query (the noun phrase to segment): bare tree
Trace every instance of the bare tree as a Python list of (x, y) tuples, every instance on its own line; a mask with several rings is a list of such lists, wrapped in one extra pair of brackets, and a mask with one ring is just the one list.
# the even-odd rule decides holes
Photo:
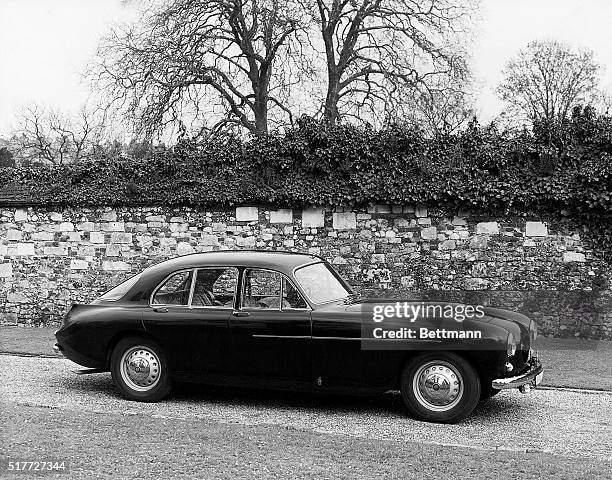
[(91, 110), (83, 106), (75, 117), (63, 114), (57, 110), (43, 107), (36, 104), (22, 108), (18, 113), (18, 126), (12, 135), (11, 143), (18, 160), (39, 161), (60, 165), (70, 162), (91, 158), (95, 153), (95, 148), (100, 142), (104, 127), (104, 115), (98, 110)]
[(521, 115), (530, 122), (543, 121), (550, 125), (557, 125), (569, 116), (573, 107), (579, 104), (590, 104), (597, 96), (600, 67), (594, 60), (592, 51), (584, 50), (573, 50), (558, 41), (533, 41), (512, 60), (506, 66), (503, 72), (504, 78), (497, 90), (500, 97), (509, 104), (511, 112)]
[(447, 78), (443, 78), (434, 85), (429, 85), (425, 88), (410, 88), (402, 102), (387, 112), (385, 123), (401, 123), (413, 125), (433, 136), (449, 134), (454, 133), (466, 124), (475, 114), (473, 107), (473, 97), (469, 83), (457, 83), (451, 81)]
[(402, 96), (406, 94), (406, 87), (426, 89), (432, 79), (434, 84), (440, 76), (463, 77), (466, 71), (464, 57), (458, 47), (460, 36), (466, 32), (476, 3), (469, 0), (430, 0), (426, 1), (408, 0), (316, 0), (317, 15), (325, 50), (327, 69), (327, 89), (323, 109), (323, 117), (333, 123), (342, 116), (362, 119), (367, 114), (373, 115), (390, 110), (403, 101)]
[(201, 138), (222, 130), (235, 128), (257, 134), (267, 132), (271, 121), (292, 122), (292, 114), (287, 102), (292, 86), (299, 84), (306, 62), (304, 45), (300, 40), (303, 10), (289, 2), (274, 0), (172, 0), (147, 10), (139, 22), (116, 31), (104, 41), (99, 50), (100, 63), (94, 70), (97, 81), (109, 95), (110, 105), (130, 115), (139, 135), (149, 138), (169, 128), (178, 129), (181, 134)]

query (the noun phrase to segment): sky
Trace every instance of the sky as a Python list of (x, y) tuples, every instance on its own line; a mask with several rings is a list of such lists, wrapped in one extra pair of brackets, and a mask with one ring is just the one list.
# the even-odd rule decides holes
[[(134, 9), (120, 0), (0, 0), (0, 137), (7, 137), (15, 123), (15, 112), (21, 106), (36, 103), (69, 112), (77, 110), (86, 100), (91, 93), (81, 74), (94, 53), (100, 38), (116, 23), (133, 17)], [(472, 66), (478, 86), (477, 110), (482, 123), (499, 114), (504, 105), (495, 96), (494, 89), (501, 79), (501, 71), (506, 62), (530, 41), (536, 39), (554, 39), (563, 41), (573, 46), (592, 49), (598, 62), (605, 68), (602, 84), (612, 92), (612, 3), (608, 0), (481, 0), (481, 12), (473, 46)]]

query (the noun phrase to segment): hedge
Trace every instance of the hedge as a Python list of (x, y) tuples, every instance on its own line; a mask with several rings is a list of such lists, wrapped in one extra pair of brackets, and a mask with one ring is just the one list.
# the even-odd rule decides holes
[(575, 116), (562, 132), (554, 135), (542, 128), (514, 133), (500, 132), (493, 126), (482, 127), (473, 124), (460, 134), (431, 138), (415, 129), (395, 127), (379, 131), (347, 125), (330, 125), (303, 118), (296, 127), (282, 135), (276, 134), (244, 140), (227, 140), (198, 145), (182, 142), (170, 149), (158, 151), (146, 161), (122, 158), (102, 159), (59, 166), (38, 166), (0, 169), (0, 193), (24, 185), (28, 192), (21, 203), (40, 206), (160, 205), (225, 206), (244, 204), (261, 204), (281, 206), (324, 205), (350, 206), (374, 203), (407, 204), (419, 203), (467, 207), (487, 212), (557, 213), (563, 209), (598, 238), (599, 248), (610, 253), (612, 197), (612, 121), (611, 117)]

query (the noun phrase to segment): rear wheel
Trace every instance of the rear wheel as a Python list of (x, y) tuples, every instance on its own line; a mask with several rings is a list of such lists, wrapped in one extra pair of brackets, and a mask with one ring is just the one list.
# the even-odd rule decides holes
[(172, 389), (167, 360), (162, 350), (156, 343), (149, 339), (134, 336), (130, 336), (119, 341), (112, 353), (111, 360), (111, 372), (114, 383), (124, 396), (132, 400), (151, 402), (159, 401), (168, 395)]
[(478, 374), (468, 361), (454, 353), (444, 353), (432, 352), (419, 355), (411, 360), (404, 369), (401, 376), (401, 392), (404, 403), (412, 416), (421, 420), (443, 423), (455, 423), (467, 417), (475, 408), (480, 398), (481, 388)]

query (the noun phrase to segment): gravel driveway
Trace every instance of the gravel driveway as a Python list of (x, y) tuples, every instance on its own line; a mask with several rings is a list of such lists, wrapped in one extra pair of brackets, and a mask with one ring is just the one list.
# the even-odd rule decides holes
[(168, 400), (155, 405), (126, 401), (118, 396), (109, 374), (76, 375), (72, 372), (78, 366), (64, 359), (22, 357), (2, 355), (0, 359), (0, 407), (48, 408), (68, 414), (102, 414), (130, 416), (163, 420), (214, 422), (244, 426), (278, 427), (322, 434), (343, 435), (355, 440), (372, 439), (399, 442), (411, 441), (422, 445), (449, 446), (494, 454), (519, 452), (538, 453), (601, 462), (603, 470), (610, 469), (612, 428), (612, 393), (586, 393), (555, 390), (538, 390), (527, 396), (511, 390), (480, 404), (469, 419), (457, 425), (442, 425), (419, 422), (405, 416), (398, 395), (390, 394), (374, 399), (294, 394), (200, 387), (182, 387)]
[(7, 403), (101, 413), (121, 412), (127, 415), (146, 415), (163, 418), (194, 419), (212, 418), (219, 421), (250, 425), (273, 424), (325, 433), (340, 433), (353, 436), (383, 439), (412, 439), (422, 442), (487, 450), (504, 449), (524, 451), (542, 451), (571, 456), (581, 455), (606, 459), (611, 457), (612, 421), (612, 395), (543, 390), (524, 395), (515, 391), (505, 392), (479, 405), (472, 417), (458, 425), (436, 425), (415, 421), (405, 416), (397, 398), (368, 399), (288, 395), (269, 392), (187, 390), (162, 403), (148, 404), (127, 401), (118, 396), (109, 374), (76, 375), (71, 371), (78, 367), (68, 360), (1, 356), (0, 361), (0, 398)]

